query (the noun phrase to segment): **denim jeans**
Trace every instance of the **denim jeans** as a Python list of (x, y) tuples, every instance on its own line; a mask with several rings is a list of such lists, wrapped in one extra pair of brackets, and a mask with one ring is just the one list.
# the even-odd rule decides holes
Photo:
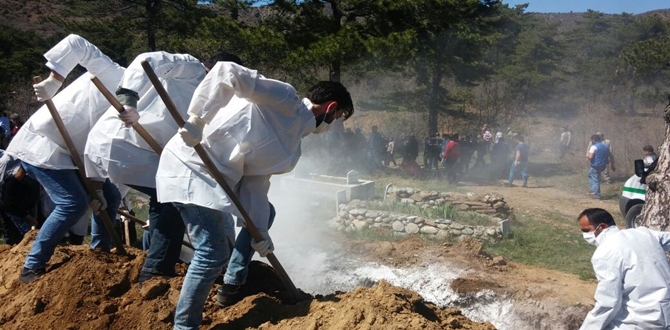
[(148, 251), (142, 271), (157, 274), (166, 274), (171, 275), (175, 273), (174, 267), (179, 260), (180, 251), (185, 230), (184, 223), (179, 212), (172, 203), (158, 203), (155, 188), (143, 187), (131, 185), (128, 186), (149, 196), (149, 221), (150, 223), (148, 245)]
[(600, 175), (603, 170), (608, 166), (604, 165), (606, 166), (601, 166), (591, 167), (589, 171), (587, 176), (589, 181), (590, 190), (594, 195), (595, 198), (601, 198), (600, 183)]
[(215, 281), (224, 266), (228, 261), (230, 254), (228, 239), (226, 232), (226, 222), (232, 220), (230, 214), (192, 204), (174, 203), (184, 221), (195, 250), (194, 255), (183, 282), (174, 318), (174, 329), (197, 329), (202, 321), (202, 314), (207, 297)]
[[(255, 252), (251, 246), (251, 242), (252, 238), (250, 233), (246, 228), (242, 228), (236, 239), (233, 251), (224, 278), (224, 283), (235, 285), (242, 285), (246, 283), (248, 272), (248, 266)], [(270, 203), (270, 208), (269, 229), (272, 225), (276, 214), (274, 206)]]
[(520, 168), (524, 187), (527, 186), (528, 177), (527, 172), (528, 161), (519, 161), (517, 166), (513, 161), (509, 173), (508, 184), (512, 185), (511, 184), (513, 183), (514, 177)]
[(9, 213), (7, 213), (7, 215), (18, 230), (22, 236), (23, 235), (27, 233), (27, 232), (31, 230), (31, 227), (25, 219), (24, 217), (20, 217)]
[[(100, 249), (106, 252), (110, 251), (112, 246), (111, 235), (107, 231), (100, 217), (92, 212), (91, 231), (91, 238), (90, 247), (93, 249)], [(120, 205), (121, 197), (118, 188), (107, 179), (103, 184), (103, 191), (104, 197), (107, 203), (107, 207), (105, 211), (112, 222), (116, 220), (116, 213)]]
[(44, 222), (33, 244), (30, 252), (27, 256), (24, 267), (33, 270), (44, 268), (53, 254), (55, 249), (67, 232), (88, 210), (88, 197), (82, 185), (76, 170), (54, 170), (38, 168), (22, 161), (23, 167), (28, 175), (40, 183), (55, 205), (54, 209)]

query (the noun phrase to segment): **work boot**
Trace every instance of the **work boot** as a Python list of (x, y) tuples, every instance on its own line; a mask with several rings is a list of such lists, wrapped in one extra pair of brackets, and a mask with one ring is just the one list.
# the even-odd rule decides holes
[(217, 290), (216, 305), (220, 307), (225, 307), (233, 305), (242, 300), (245, 296), (241, 290), (242, 286), (240, 285), (224, 284)]
[(29, 269), (24, 267), (21, 272), (20, 277), (19, 275), (19, 280), (24, 283), (29, 283), (34, 281), (46, 273), (45, 268), (42, 268), (34, 270)]

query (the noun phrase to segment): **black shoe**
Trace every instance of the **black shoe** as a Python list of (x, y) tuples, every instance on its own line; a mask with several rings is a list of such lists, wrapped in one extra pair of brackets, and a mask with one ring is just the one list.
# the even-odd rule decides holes
[(242, 286), (240, 285), (224, 284), (217, 290), (216, 305), (220, 307), (225, 307), (233, 305), (242, 300), (245, 296), (241, 290)]
[(21, 272), (20, 277), (19, 275), (19, 280), (24, 283), (29, 283), (34, 281), (46, 273), (45, 268), (42, 268), (34, 270), (29, 269), (24, 267)]

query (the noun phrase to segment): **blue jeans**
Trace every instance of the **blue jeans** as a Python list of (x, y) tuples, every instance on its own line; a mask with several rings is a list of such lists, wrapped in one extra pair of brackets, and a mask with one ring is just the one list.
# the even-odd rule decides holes
[(524, 187), (527, 186), (528, 177), (527, 172), (528, 161), (519, 161), (517, 166), (513, 161), (509, 173), (508, 184), (512, 185), (511, 184), (513, 183), (514, 177), (520, 168)]
[(195, 250), (194, 255), (183, 282), (181, 291), (174, 318), (174, 329), (197, 329), (202, 321), (202, 314), (207, 297), (215, 281), (228, 261), (230, 253), (226, 231), (226, 221), (232, 218), (230, 214), (192, 204), (174, 203), (184, 221)]
[(129, 185), (132, 188), (150, 196), (149, 205), (149, 221), (150, 223), (148, 245), (148, 251), (142, 271), (157, 274), (162, 274), (173, 275), (175, 272), (174, 268), (179, 259), (185, 228), (183, 220), (177, 209), (172, 203), (158, 203), (155, 188), (143, 187), (139, 186)]
[[(224, 278), (224, 283), (234, 285), (242, 285), (246, 283), (248, 272), (248, 266), (255, 252), (251, 246), (251, 242), (252, 238), (250, 233), (246, 228), (242, 228), (236, 239), (233, 251)], [(272, 225), (276, 214), (274, 206), (270, 203), (270, 208), (269, 229)]]
[(31, 227), (25, 219), (24, 217), (20, 217), (9, 213), (6, 213), (7, 215), (18, 230), (22, 236), (23, 235), (27, 233), (27, 232), (31, 230)]
[(53, 170), (38, 168), (22, 161), (23, 167), (28, 175), (40, 183), (55, 205), (54, 209), (44, 222), (33, 244), (30, 252), (27, 256), (23, 267), (33, 270), (45, 268), (55, 249), (72, 225), (78, 222), (81, 217), (86, 213), (89, 207), (88, 202), (88, 197), (81, 183), (76, 170)]
[(591, 167), (589, 171), (587, 176), (589, 181), (590, 190), (594, 195), (595, 198), (601, 198), (600, 183), (600, 175), (603, 170), (608, 166), (606, 165), (602, 166), (599, 166)]
[[(91, 229), (91, 238), (90, 247), (93, 249), (100, 249), (106, 252), (110, 252), (112, 245), (111, 236), (107, 231), (100, 217), (94, 213), (92, 214)], [(121, 197), (118, 188), (107, 179), (103, 184), (103, 193), (108, 206), (105, 210), (111, 222), (115, 221), (117, 211), (120, 205)]]

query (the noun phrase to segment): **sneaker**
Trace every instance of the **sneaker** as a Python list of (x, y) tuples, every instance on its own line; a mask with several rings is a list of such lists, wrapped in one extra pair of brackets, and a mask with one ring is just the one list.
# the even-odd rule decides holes
[(24, 267), (21, 272), (20, 277), (19, 275), (19, 280), (24, 283), (29, 283), (34, 281), (46, 273), (45, 268), (42, 268), (34, 270), (29, 269)]
[(241, 289), (243, 287), (240, 285), (224, 284), (217, 290), (216, 305), (220, 307), (225, 307), (233, 305), (242, 300), (245, 296)]

